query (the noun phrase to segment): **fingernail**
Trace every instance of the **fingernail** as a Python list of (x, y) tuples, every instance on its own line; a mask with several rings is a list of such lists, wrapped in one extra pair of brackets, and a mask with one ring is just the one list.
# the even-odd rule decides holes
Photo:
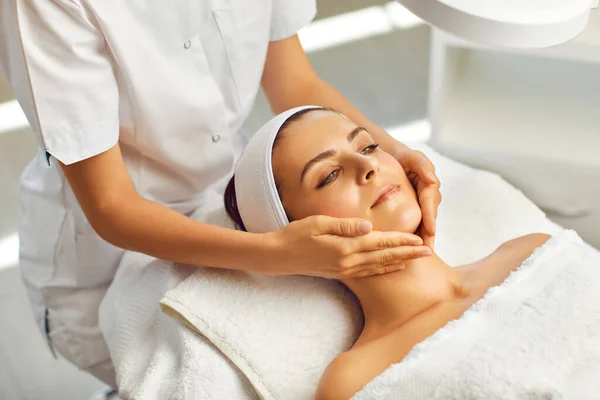
[(432, 172), (430, 171), (426, 173), (426, 175), (430, 181), (431, 180), (432, 182), (436, 182), (437, 180), (437, 176)]
[(425, 249), (419, 252), (420, 255), (425, 257), (426, 256), (431, 256), (432, 254), (432, 253), (431, 249)]
[(359, 223), (359, 232), (363, 234), (369, 233), (370, 232), (372, 228), (372, 224), (370, 222), (363, 220)]

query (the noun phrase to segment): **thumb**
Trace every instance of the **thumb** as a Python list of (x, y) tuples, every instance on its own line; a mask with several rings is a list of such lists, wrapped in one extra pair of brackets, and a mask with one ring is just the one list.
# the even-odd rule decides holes
[(438, 184), (439, 180), (435, 173), (435, 167), (431, 162), (422, 152), (413, 150), (409, 153), (404, 155), (402, 166), (407, 171), (413, 171), (425, 184)]
[(346, 218), (342, 219), (336, 218), (331, 218), (327, 224), (323, 226), (322, 234), (327, 234), (348, 237), (362, 236), (372, 231), (372, 224), (370, 221), (358, 218)]

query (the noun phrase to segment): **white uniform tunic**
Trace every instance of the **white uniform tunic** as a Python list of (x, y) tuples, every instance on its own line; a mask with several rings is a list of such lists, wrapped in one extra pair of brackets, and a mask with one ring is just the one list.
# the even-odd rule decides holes
[(81, 368), (93, 371), (97, 366), (107, 364), (108, 353), (97, 324), (98, 306), (115, 273), (122, 251), (99, 238), (88, 223), (55, 159), (71, 164), (104, 152), (119, 142), (131, 178), (139, 194), (187, 215), (201, 205), (207, 190), (221, 190), (239, 152), (238, 131), (250, 110), (259, 86), (269, 41), (279, 40), (293, 35), (313, 18), (316, 10), (314, 0), (194, 0), (161, 1), (141, 0), (5, 0), (0, 3), (0, 64), (39, 140), (41, 150), (22, 175), (20, 238), (20, 267), (40, 328), (49, 330), (52, 340), (61, 353)]

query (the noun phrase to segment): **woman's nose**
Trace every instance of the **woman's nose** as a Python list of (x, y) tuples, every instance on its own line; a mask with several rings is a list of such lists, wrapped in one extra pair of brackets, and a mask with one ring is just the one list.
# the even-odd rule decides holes
[(364, 184), (371, 182), (376, 176), (379, 171), (379, 164), (374, 157), (365, 157), (361, 157), (359, 169), (358, 173), (359, 183)]

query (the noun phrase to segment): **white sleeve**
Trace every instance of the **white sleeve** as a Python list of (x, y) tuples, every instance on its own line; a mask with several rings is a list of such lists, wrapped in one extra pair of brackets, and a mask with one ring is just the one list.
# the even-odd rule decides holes
[(316, 14), (316, 0), (273, 0), (270, 35), (270, 41), (275, 41), (284, 39), (293, 36), (303, 27), (307, 25), (312, 21)]
[(0, 2), (0, 64), (30, 124), (38, 136), (41, 148), (66, 165), (94, 156), (107, 150), (117, 144), (119, 133), (118, 102), (118, 90), (111, 60), (107, 52), (104, 37), (84, 7), (76, 0), (9, 0)]

